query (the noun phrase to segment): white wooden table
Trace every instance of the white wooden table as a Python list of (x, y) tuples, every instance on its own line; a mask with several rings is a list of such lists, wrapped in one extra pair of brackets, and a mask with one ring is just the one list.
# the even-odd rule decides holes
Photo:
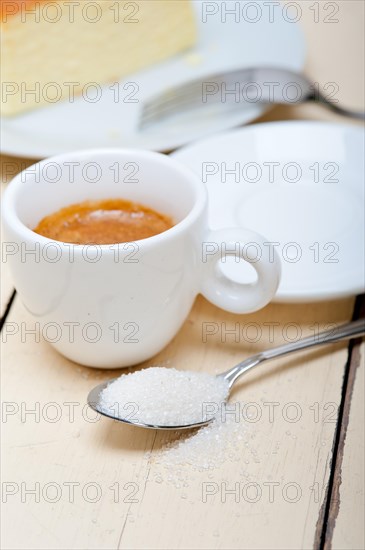
[[(365, 546), (363, 521), (364, 505), (364, 433), (363, 429), (364, 345), (342, 343), (273, 362), (248, 375), (235, 392), (235, 399), (256, 403), (262, 417), (254, 426), (254, 436), (239, 462), (228, 462), (213, 472), (188, 472), (187, 486), (177, 487), (166, 479), (159, 483), (154, 454), (177, 435), (169, 433), (139, 430), (102, 418), (96, 420), (85, 406), (86, 395), (95, 384), (122, 372), (94, 370), (78, 366), (64, 359), (45, 342), (21, 329), (34, 327), (34, 321), (16, 297), (10, 302), (13, 288), (6, 264), (2, 264), (2, 341), (2, 548), (7, 549), (289, 549), (309, 548), (362, 550)], [(354, 298), (317, 304), (287, 305), (271, 304), (258, 313), (246, 316), (228, 315), (199, 298), (183, 328), (175, 339), (152, 363), (169, 360), (172, 365), (210, 372), (217, 368), (224, 370), (255, 351), (283, 343), (288, 324), (294, 323), (304, 336), (313, 333), (313, 325), (323, 330), (332, 323), (340, 324), (360, 315), (361, 299)], [(307, 73), (320, 83), (334, 81), (339, 84), (338, 99), (350, 107), (363, 109), (362, 49), (364, 4), (360, 1), (329, 3), (339, 7), (338, 23), (315, 22), (307, 1), (301, 1), (303, 15), (301, 20), (309, 46)], [(320, 107), (302, 106), (295, 108), (280, 107), (271, 111), (261, 121), (295, 118), (340, 120)], [(229, 328), (255, 323), (264, 329), (257, 344), (247, 339), (221, 341), (222, 322)], [(12, 162), (15, 173), (32, 161), (2, 156), (3, 182)], [(205, 322), (218, 322), (219, 332), (204, 343), (202, 339), (202, 327)], [(293, 407), (300, 412), (296, 422), (291, 422)], [(276, 327), (273, 343), (268, 324)], [(208, 485), (216, 494), (206, 495)], [(225, 494), (226, 489), (239, 492)]]

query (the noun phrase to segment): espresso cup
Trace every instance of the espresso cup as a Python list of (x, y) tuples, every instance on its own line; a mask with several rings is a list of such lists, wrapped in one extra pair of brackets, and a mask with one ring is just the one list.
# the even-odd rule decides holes
[[(280, 261), (263, 236), (246, 229), (232, 227), (210, 232), (207, 221), (208, 201), (206, 187), (191, 171), (168, 156), (148, 151), (115, 149), (99, 149), (65, 154), (39, 162), (16, 176), (9, 184), (3, 198), (4, 258), (9, 264), (15, 286), (24, 305), (39, 323), (41, 333), (61, 354), (80, 364), (101, 368), (115, 368), (133, 365), (153, 357), (174, 337), (187, 317), (196, 297), (199, 293), (218, 307), (237, 314), (249, 313), (264, 307), (276, 293), (280, 277)], [(32, 231), (42, 218), (64, 207), (87, 200), (99, 200), (120, 198), (139, 203), (172, 217), (176, 225), (162, 233), (131, 243), (121, 243), (114, 245), (74, 245), (51, 240)], [(252, 264), (257, 274), (256, 283), (238, 284), (225, 276), (220, 266), (230, 255)]]

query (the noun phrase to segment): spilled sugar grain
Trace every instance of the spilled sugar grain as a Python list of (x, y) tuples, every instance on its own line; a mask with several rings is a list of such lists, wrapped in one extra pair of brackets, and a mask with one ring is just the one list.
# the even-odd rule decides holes
[(220, 408), (215, 417), (208, 425), (199, 429), (194, 433), (187, 436), (183, 435), (182, 439), (169, 445), (157, 453), (154, 460), (156, 463), (161, 465), (171, 473), (180, 467), (192, 469), (196, 471), (204, 471), (217, 469), (223, 464), (228, 461), (239, 461), (242, 455), (242, 447), (245, 434), (245, 427), (242, 418), (235, 412), (240, 408), (234, 407), (237, 410), (232, 410), (232, 405), (221, 404)]
[(154, 426), (182, 426), (202, 422), (211, 417), (219, 411), (229, 392), (229, 385), (224, 379), (205, 373), (185, 371), (180, 371), (173, 368), (157, 367), (151, 367), (127, 375), (123, 375), (111, 383), (101, 392), (99, 404), (104, 412), (132, 422), (139, 422)]
[(212, 422), (206, 426), (190, 433), (182, 432), (179, 440), (166, 445), (160, 450), (150, 454), (149, 459), (153, 467), (150, 479), (157, 483), (168, 483), (182, 490), (181, 498), (188, 498), (185, 488), (199, 485), (202, 480), (220, 479), (226, 470), (227, 463), (236, 463), (235, 469), (239, 475), (248, 480), (252, 477), (247, 466), (253, 462), (260, 463), (256, 448), (252, 443), (256, 436), (255, 430), (250, 429), (250, 424), (241, 413), (244, 403), (236, 402), (223, 406)]

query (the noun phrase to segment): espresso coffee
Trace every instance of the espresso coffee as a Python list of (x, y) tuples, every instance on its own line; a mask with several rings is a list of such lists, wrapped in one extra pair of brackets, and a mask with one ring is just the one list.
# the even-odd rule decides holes
[(170, 229), (174, 224), (171, 218), (152, 209), (139, 204), (121, 199), (108, 199), (110, 200), (88, 201), (71, 205), (43, 218), (34, 230), (38, 234), (53, 240), (75, 244), (97, 244), (102, 245), (129, 242), (151, 237)]

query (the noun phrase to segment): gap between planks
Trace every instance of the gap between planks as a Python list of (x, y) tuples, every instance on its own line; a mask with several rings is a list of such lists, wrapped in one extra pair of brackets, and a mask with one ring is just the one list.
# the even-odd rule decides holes
[(3, 314), (0, 319), (0, 333), (6, 321), (7, 317), (10, 313), (13, 303), (17, 293), (16, 294), (16, 290), (14, 289), (10, 297), (6, 306)]

